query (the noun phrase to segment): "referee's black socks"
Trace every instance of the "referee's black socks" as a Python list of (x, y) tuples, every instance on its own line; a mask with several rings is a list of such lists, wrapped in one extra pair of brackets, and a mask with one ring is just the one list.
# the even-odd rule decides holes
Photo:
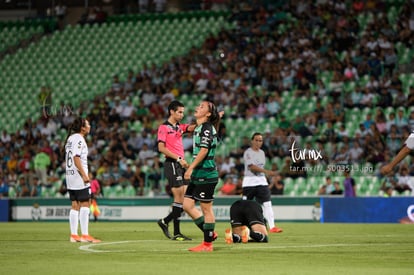
[(172, 213), (173, 217), (174, 227), (174, 235), (180, 234), (180, 218), (183, 211), (183, 207), (182, 204), (173, 202), (173, 206)]
[(182, 211), (183, 213), (183, 208), (182, 204), (174, 202), (172, 205), (172, 212), (170, 212), (168, 216), (163, 219), (166, 224), (167, 224), (172, 220), (174, 219), (175, 220), (179, 218), (180, 218)]

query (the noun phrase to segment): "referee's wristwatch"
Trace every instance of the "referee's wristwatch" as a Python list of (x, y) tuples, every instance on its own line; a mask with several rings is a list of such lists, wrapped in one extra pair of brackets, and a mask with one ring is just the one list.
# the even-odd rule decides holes
[(180, 163), (180, 162), (182, 159), (183, 158), (179, 156), (177, 159), (177, 162)]

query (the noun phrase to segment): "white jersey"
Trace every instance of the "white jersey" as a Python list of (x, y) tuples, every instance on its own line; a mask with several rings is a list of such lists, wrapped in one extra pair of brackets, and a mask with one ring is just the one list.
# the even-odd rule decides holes
[(408, 181), (407, 182), (408, 187), (411, 189), (411, 196), (414, 196), (414, 177), (409, 177)]
[[(411, 133), (407, 139), (406, 138), (405, 145), (411, 150), (413, 150), (414, 148), (414, 133)], [(413, 177), (408, 177), (408, 178), (405, 183), (408, 185), (411, 190), (411, 196), (414, 196), (414, 181)]]
[(414, 148), (414, 133), (411, 133), (405, 142), (405, 145), (411, 150), (413, 150)]
[(245, 169), (244, 170), (244, 176), (242, 184), (242, 187), (265, 186), (269, 185), (264, 173), (258, 172), (256, 173), (251, 171), (249, 168), (250, 165), (254, 165), (264, 169), (266, 159), (264, 151), (260, 149), (258, 151), (254, 151), (252, 148), (248, 148), (244, 153), (243, 157)]
[(80, 158), (83, 169), (88, 176), (88, 164), (87, 166), (88, 148), (86, 142), (84, 138), (81, 134), (77, 133), (70, 136), (67, 141), (65, 148), (66, 152), (66, 179), (67, 189), (72, 190), (77, 190), (84, 189), (86, 186), (78, 170), (75, 165), (74, 160), (75, 155), (80, 157)]

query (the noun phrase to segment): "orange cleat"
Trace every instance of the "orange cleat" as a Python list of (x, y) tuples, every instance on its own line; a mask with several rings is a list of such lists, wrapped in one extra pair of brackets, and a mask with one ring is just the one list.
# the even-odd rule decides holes
[(97, 239), (96, 239), (89, 235), (82, 235), (80, 241), (83, 242), (99, 243), (102, 241)]
[(229, 228), (228, 227), (225, 231), (225, 240), (226, 244), (231, 244), (233, 243), (233, 239), (231, 229)]
[(213, 247), (212, 243), (208, 243), (203, 241), (200, 245), (199, 245), (195, 247), (187, 249), (192, 252), (211, 252), (213, 251)]
[(247, 243), (249, 239), (249, 228), (248, 230), (247, 226), (243, 226), (242, 229), (241, 237), (242, 241), (242, 243)]
[(70, 242), (74, 242), (73, 243), (77, 242), (81, 242), (81, 237), (77, 235), (73, 234), (71, 234), (70, 238)]
[(270, 229), (269, 232), (274, 233), (281, 233), (284, 231), (282, 229), (277, 227), (274, 227)]

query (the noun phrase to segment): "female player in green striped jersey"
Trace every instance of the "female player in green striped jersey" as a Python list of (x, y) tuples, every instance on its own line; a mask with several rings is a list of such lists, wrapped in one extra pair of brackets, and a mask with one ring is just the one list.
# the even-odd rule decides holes
[[(206, 101), (202, 101), (196, 108), (194, 115), (196, 119), (197, 125), (193, 134), (193, 160), (187, 169), (184, 175), (185, 179), (190, 180), (184, 199), (183, 207), (187, 214), (192, 218), (195, 223), (204, 233), (204, 241), (199, 245), (188, 250), (195, 252), (208, 252), (213, 251), (212, 242), (218, 237), (214, 231), (215, 223), (215, 218), (212, 207), (214, 198), (214, 191), (218, 181), (218, 171), (214, 160), (217, 143), (217, 133), (220, 120), (220, 115), (216, 107), (212, 102)], [(198, 200), (200, 204), (201, 211), (196, 208), (195, 204)]]

